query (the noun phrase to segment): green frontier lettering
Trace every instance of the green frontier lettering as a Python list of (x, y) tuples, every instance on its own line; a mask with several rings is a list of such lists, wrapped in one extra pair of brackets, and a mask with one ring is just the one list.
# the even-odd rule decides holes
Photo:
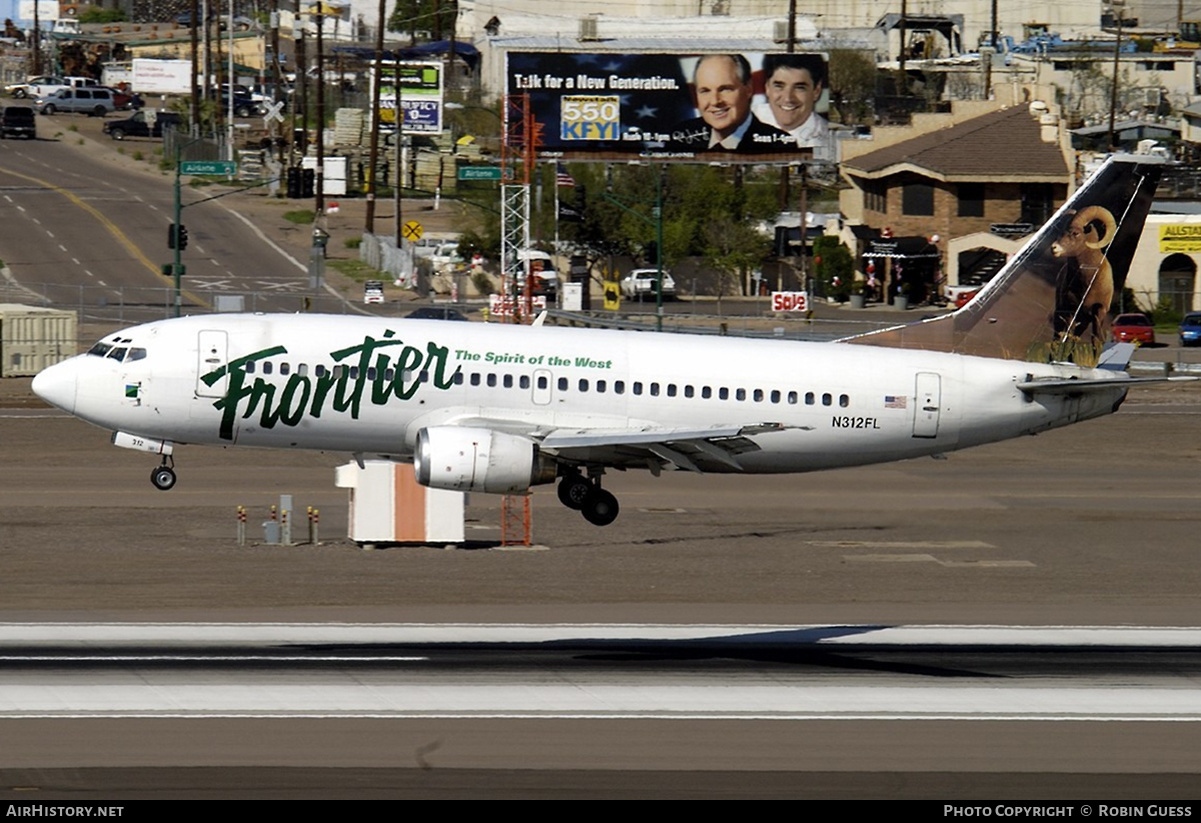
[[(359, 418), (370, 369), (374, 370), (369, 398), (371, 405), (384, 406), (394, 397), (401, 401), (410, 399), (421, 386), (420, 372), (428, 372), (434, 389), (445, 390), (452, 386), (462, 367), (457, 367), (448, 375), (449, 348), (428, 342), (425, 351), (393, 338), (395, 332), (388, 330), (380, 340), (367, 335), (361, 344), (331, 352), (330, 357), (341, 365), (314, 377), (293, 373), (282, 387), (257, 376), (248, 383), (246, 368), (248, 364), (288, 353), (283, 345), (269, 348), (238, 358), (200, 378), (210, 387), (228, 373), (229, 383), (225, 396), (213, 403), (214, 407), (222, 411), (219, 438), (232, 441), (237, 418), (249, 419), (258, 411), (260, 427), (270, 429), (280, 424), (290, 427), (298, 425), (306, 414), (314, 418), (320, 418), (332, 393), (331, 405), (335, 413), (349, 413), (353, 420)], [(402, 345), (394, 365), (390, 356), (377, 350)]]

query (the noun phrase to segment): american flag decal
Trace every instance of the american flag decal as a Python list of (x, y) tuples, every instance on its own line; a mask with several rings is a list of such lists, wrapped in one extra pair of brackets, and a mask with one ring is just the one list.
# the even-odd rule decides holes
[(907, 396), (900, 396), (886, 395), (884, 398), (884, 408), (907, 409)]
[(125, 389), (125, 397), (134, 399), (138, 398), (139, 394), (140, 384), (126, 384)]

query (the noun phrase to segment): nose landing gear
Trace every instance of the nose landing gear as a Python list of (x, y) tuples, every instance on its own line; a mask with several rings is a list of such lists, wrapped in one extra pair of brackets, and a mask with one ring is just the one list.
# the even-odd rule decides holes
[(580, 511), (588, 522), (598, 526), (609, 525), (615, 520), (619, 512), (619, 505), (615, 496), (600, 487), (600, 474), (591, 475), (586, 479), (575, 470), (564, 475), (558, 486), (558, 495), (561, 502), (569, 508)]
[(164, 491), (170, 490), (176, 483), (177, 477), (173, 467), (173, 457), (164, 454), (161, 465), (153, 470), (151, 476), (151, 482), (158, 489)]

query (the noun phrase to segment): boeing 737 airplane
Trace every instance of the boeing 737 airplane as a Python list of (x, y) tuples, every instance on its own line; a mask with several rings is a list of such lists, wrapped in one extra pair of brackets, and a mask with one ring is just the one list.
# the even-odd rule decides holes
[(1124, 371), (1133, 346), (1107, 347), (1112, 297), (1121, 291), (1161, 170), (1157, 157), (1119, 156), (1107, 162), (968, 305), (949, 315), (834, 342), (805, 342), (347, 316), (281, 315), (205, 315), (152, 322), (111, 334), (86, 353), (45, 369), (33, 382), (33, 390), (48, 402), (90, 423), (113, 431), (113, 444), (162, 455), (152, 483), (164, 491), (176, 485), (173, 450), (178, 443), (331, 450), (414, 463), (417, 481), (432, 488), (509, 494), (558, 480), (559, 499), (596, 525), (609, 525), (618, 515), (618, 501), (600, 485), (606, 469), (740, 473), (795, 473), (932, 455), (1042, 431), (1115, 412), (1134, 382)]

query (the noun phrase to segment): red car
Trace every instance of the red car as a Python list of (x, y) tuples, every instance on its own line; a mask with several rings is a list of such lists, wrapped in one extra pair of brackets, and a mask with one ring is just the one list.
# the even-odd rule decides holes
[(1128, 313), (1119, 315), (1114, 319), (1112, 327), (1113, 340), (1117, 342), (1131, 342), (1150, 345), (1155, 343), (1154, 329), (1151, 321), (1146, 315), (1139, 313)]

